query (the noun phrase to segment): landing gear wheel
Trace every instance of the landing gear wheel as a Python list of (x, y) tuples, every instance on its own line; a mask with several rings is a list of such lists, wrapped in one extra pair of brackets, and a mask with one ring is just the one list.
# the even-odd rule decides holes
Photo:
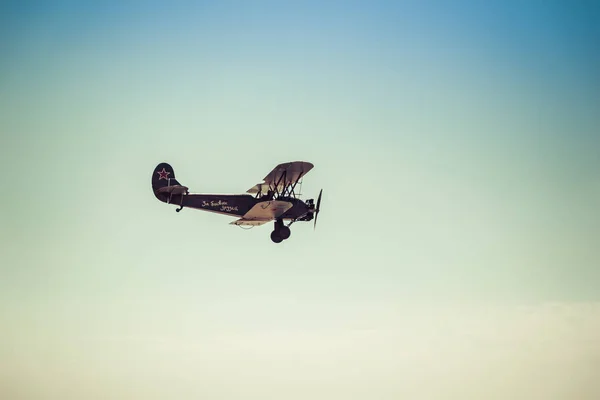
[(283, 238), (280, 236), (278, 231), (274, 230), (271, 234), (271, 240), (275, 243), (279, 243), (283, 241)]
[(284, 240), (288, 239), (290, 237), (291, 233), (291, 232), (290, 228), (286, 226), (282, 226), (279, 230), (278, 235)]

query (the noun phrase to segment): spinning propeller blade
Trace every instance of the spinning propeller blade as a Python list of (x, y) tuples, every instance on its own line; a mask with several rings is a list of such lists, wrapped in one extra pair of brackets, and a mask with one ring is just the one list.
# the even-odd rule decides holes
[(318, 214), (320, 210), (321, 197), (322, 195), (323, 189), (321, 189), (319, 194), (315, 210), (314, 217), (315, 215), (314, 222), (314, 228), (312, 229), (316, 229), (316, 226)]

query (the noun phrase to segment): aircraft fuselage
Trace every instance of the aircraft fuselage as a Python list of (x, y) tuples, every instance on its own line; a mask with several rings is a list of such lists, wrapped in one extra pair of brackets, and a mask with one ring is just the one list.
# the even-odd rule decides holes
[[(186, 208), (191, 208), (237, 217), (243, 216), (259, 202), (270, 200), (266, 198), (256, 198), (247, 194), (236, 195), (214, 194), (180, 194), (170, 197), (166, 194), (162, 195), (158, 194), (157, 198), (163, 202), (168, 203)], [(294, 205), (282, 215), (281, 214), (280, 219), (295, 219), (307, 214), (309, 210), (309, 206), (303, 201), (299, 199), (291, 197), (279, 197), (277, 200), (290, 202)]]

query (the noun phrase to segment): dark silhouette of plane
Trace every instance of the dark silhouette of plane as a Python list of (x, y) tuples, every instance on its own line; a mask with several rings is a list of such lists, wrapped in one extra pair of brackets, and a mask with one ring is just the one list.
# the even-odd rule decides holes
[(173, 169), (168, 163), (161, 163), (155, 169), (152, 176), (152, 186), (155, 196), (162, 202), (178, 205), (177, 212), (186, 207), (237, 217), (231, 224), (241, 226), (258, 226), (274, 220), (274, 229), (271, 234), (272, 242), (279, 243), (291, 236), (290, 226), (296, 221), (310, 221), (314, 219), (315, 228), (320, 207), (322, 188), (315, 206), (314, 199), (301, 200), (296, 190), (304, 177), (314, 166), (308, 162), (296, 161), (277, 165), (264, 179), (264, 182), (258, 184), (249, 189), (246, 194), (235, 195), (219, 194), (195, 194), (189, 193), (188, 187), (181, 185), (177, 180)]

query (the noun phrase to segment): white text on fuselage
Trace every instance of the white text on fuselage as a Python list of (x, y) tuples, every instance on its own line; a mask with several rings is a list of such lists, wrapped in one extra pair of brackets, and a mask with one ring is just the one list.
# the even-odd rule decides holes
[(202, 201), (202, 207), (218, 207), (218, 211), (227, 212), (238, 211), (238, 206), (229, 206), (227, 201), (219, 200), (217, 201)]

